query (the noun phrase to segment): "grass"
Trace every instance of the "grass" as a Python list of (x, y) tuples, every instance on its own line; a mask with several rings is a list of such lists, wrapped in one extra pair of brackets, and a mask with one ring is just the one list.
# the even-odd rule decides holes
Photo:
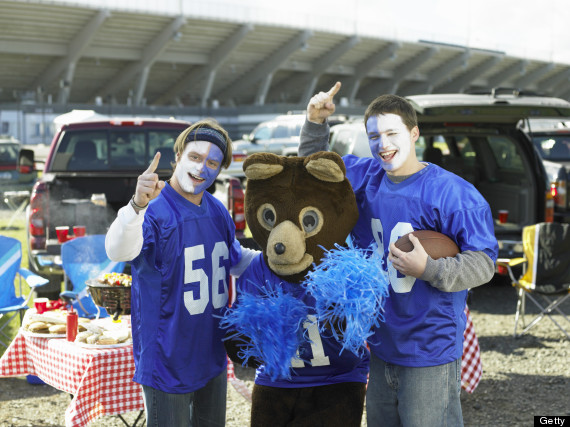
[[(4, 216), (0, 216), (0, 235), (16, 238), (22, 243), (22, 257), (21, 266), (28, 268), (28, 262), (27, 247), (25, 239), (26, 234), (25, 221), (24, 217), (17, 218), (9, 229), (4, 229), (9, 222), (10, 216)], [(4, 332), (13, 339), (15, 337), (20, 326), (20, 320), (17, 315), (9, 324), (7, 328)], [(22, 281), (22, 292), (26, 297), (29, 293), (30, 289), (24, 281)], [(17, 274), (14, 285), (16, 288), (16, 294), (19, 295), (19, 278)], [(0, 318), (0, 328), (6, 323), (6, 317), (10, 315), (12, 313), (8, 313), (5, 317)], [(6, 349), (0, 345), (0, 356), (4, 353)]]

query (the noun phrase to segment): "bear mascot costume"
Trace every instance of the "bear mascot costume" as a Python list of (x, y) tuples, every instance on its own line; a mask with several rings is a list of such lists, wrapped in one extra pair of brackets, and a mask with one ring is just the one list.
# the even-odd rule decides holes
[[(307, 157), (287, 157), (266, 153), (257, 153), (247, 157), (243, 167), (247, 180), (245, 199), (245, 216), (253, 237), (262, 250), (237, 281), (237, 299), (221, 321), (227, 331), (226, 348), (233, 362), (257, 367), (252, 397), (251, 426), (360, 426), (365, 396), (369, 358), (364, 340), (381, 315), (383, 298), (387, 295), (387, 280), (383, 277), (379, 257), (367, 262), (370, 257), (358, 255), (356, 260), (346, 261), (351, 257), (329, 258), (331, 264), (319, 270), (328, 254), (347, 248), (347, 239), (358, 218), (358, 211), (353, 190), (345, 175), (345, 166), (340, 156), (331, 152), (319, 152)], [(366, 274), (374, 289), (362, 293)], [(351, 302), (346, 300), (347, 294), (356, 293)], [(331, 276), (333, 264), (340, 268)], [(311, 275), (319, 279), (310, 283)]]

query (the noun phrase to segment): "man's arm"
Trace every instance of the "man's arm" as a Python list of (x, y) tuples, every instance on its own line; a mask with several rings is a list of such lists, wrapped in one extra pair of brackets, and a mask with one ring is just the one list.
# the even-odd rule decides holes
[(247, 248), (241, 246), (241, 258), (239, 262), (230, 268), (230, 274), (238, 278), (249, 265), (255, 256), (256, 257), (260, 252), (260, 251)]
[(489, 282), (493, 277), (495, 270), (495, 266), (493, 261), (485, 252), (479, 251), (465, 251), (452, 258), (444, 258), (436, 260), (429, 258), (424, 272), (420, 278), (428, 282), (433, 286), (442, 291), (447, 292), (456, 292), (479, 286)]
[(137, 213), (130, 204), (120, 209), (116, 218), (111, 225), (106, 235), (105, 242), (105, 247), (108, 257), (114, 261), (130, 261), (138, 256), (143, 246), (143, 230), (144, 212)]
[(300, 136), (300, 142), (298, 150), (298, 156), (306, 156), (321, 151), (328, 151), (328, 144), (330, 127), (326, 121), (324, 124), (316, 124), (305, 119), (305, 122), (302, 128)]
[(438, 289), (445, 292), (457, 292), (482, 285), (490, 281), (494, 274), (495, 268), (493, 260), (483, 251), (464, 251), (454, 257), (442, 258), (435, 260), (428, 256), (420, 242), (414, 235), (410, 235), (410, 240), (415, 248), (409, 252), (404, 252), (397, 248), (394, 243), (390, 243), (390, 249), (388, 260), (399, 271), (403, 274), (425, 280)]
[(330, 127), (327, 122), (327, 118), (335, 112), (334, 96), (340, 89), (342, 83), (338, 82), (327, 92), (321, 92), (311, 98), (307, 107), (307, 117), (301, 131), (299, 148), (298, 150), (299, 156), (305, 156), (320, 151), (327, 151)]
[(164, 187), (165, 183), (159, 180), (158, 176), (155, 172), (160, 159), (160, 153), (158, 152), (146, 171), (138, 177), (135, 194), (127, 206), (122, 207), (119, 211), (117, 217), (111, 225), (106, 235), (105, 244), (107, 255), (112, 261), (129, 261), (135, 258), (141, 251), (143, 244), (143, 228), (144, 215), (149, 202), (153, 199), (158, 196)]

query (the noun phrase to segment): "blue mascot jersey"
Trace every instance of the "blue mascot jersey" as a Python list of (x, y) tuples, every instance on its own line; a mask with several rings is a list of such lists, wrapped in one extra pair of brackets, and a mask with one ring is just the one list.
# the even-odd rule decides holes
[(230, 266), (238, 263), (242, 253), (235, 236), (235, 227), (225, 207), (208, 193), (204, 192), (201, 205), (197, 206), (186, 200), (167, 184), (158, 197), (151, 202), (145, 214), (143, 227), (144, 243), (141, 253), (132, 261), (133, 273), (131, 313), (135, 370), (134, 381), (168, 393), (188, 393), (203, 387), (207, 382), (221, 373), (226, 368), (226, 355), (222, 340), (223, 332), (218, 326), (222, 311), (227, 305)]
[[(261, 385), (273, 387), (287, 388), (320, 386), (345, 382), (362, 382), (366, 383), (369, 364), (369, 352), (363, 347), (362, 357), (357, 357), (351, 351), (346, 350), (339, 355), (342, 345), (331, 336), (324, 336), (319, 334), (315, 316), (313, 321), (304, 322), (304, 326), (312, 343), (305, 343), (301, 345), (298, 352), (301, 360), (293, 360), (290, 379), (282, 378), (272, 381), (269, 375), (265, 373), (263, 365), (257, 369), (255, 383)], [(239, 304), (240, 292), (245, 291), (252, 294), (256, 294), (260, 285), (268, 282), (282, 286), (285, 292), (299, 298), (309, 307), (309, 317), (314, 316), (314, 299), (303, 290), (299, 284), (287, 282), (277, 276), (267, 267), (262, 254), (259, 254), (240, 277), (237, 282), (237, 304)]]
[(412, 367), (433, 366), (448, 363), (461, 357), (464, 330), (466, 321), (464, 311), (468, 291), (454, 292), (442, 292), (424, 281), (398, 273), (387, 260), (389, 245), (403, 235), (414, 230), (433, 230), (451, 237), (462, 251), (484, 251), (494, 262), (497, 257), (498, 247), (494, 232), (492, 215), (488, 204), (472, 184), (434, 164), (429, 164), (422, 170), (400, 183), (392, 183), (376, 159), (348, 156), (343, 157), (347, 170), (347, 176), (355, 192), (360, 215), (352, 234), (355, 245), (366, 249), (373, 241), (385, 252), (383, 257), (390, 279), (389, 296), (386, 300), (384, 316), (386, 320), (375, 332), (368, 342), (372, 352), (385, 362)]

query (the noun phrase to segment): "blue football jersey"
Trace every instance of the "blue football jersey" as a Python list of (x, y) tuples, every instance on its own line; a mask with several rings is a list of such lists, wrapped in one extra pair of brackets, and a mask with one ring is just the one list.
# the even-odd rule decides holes
[(462, 251), (482, 251), (496, 261), (498, 250), (490, 207), (474, 186), (461, 178), (433, 164), (429, 164), (422, 170), (400, 183), (393, 183), (386, 175), (379, 162), (372, 158), (360, 158), (349, 155), (343, 158), (347, 169), (347, 176), (353, 186), (359, 207), (360, 216), (351, 236), (356, 246), (367, 248), (374, 241), (383, 252), (384, 265), (390, 278), (389, 298), (386, 299), (384, 316), (386, 320), (369, 340), (371, 351), (384, 361), (404, 366), (433, 366), (450, 362), (461, 357), (464, 330), (466, 321), (464, 313), (467, 291), (455, 292), (442, 292), (425, 281), (400, 274), (387, 260), (390, 244), (403, 235), (414, 230), (433, 230), (451, 237)]
[(285, 292), (299, 297), (309, 308), (309, 317), (303, 324), (311, 343), (302, 343), (298, 350), (298, 354), (301, 360), (293, 359), (291, 366), (291, 379), (279, 378), (274, 380), (266, 373), (263, 365), (257, 369), (255, 383), (260, 385), (285, 388), (308, 387), (319, 386), (347, 382), (366, 382), (369, 366), (369, 351), (363, 346), (361, 358), (355, 355), (350, 351), (346, 350), (339, 354), (343, 346), (331, 335), (320, 334), (314, 310), (315, 300), (303, 290), (299, 284), (287, 282), (277, 276), (267, 267), (262, 254), (259, 254), (240, 277), (237, 282), (237, 304), (239, 304), (240, 292), (244, 291), (253, 294), (259, 291), (258, 286), (266, 283), (279, 284)]
[(235, 227), (225, 207), (209, 193), (204, 192), (201, 205), (197, 206), (188, 201), (167, 184), (159, 196), (151, 201), (145, 215), (143, 227), (144, 243), (141, 253), (132, 262), (132, 289), (131, 314), (135, 367), (134, 381), (170, 393), (188, 393), (203, 387), (207, 382), (221, 373), (226, 368), (226, 355), (222, 340), (223, 332), (218, 326), (222, 311), (227, 305), (230, 266), (238, 262), (241, 256), (241, 248), (235, 237)]

